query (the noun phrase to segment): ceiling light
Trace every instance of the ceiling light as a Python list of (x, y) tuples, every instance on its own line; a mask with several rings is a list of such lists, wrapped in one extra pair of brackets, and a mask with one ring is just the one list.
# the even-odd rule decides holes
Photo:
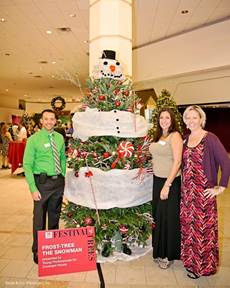
[(6, 19), (5, 18), (1, 18), (1, 22), (6, 22)]
[(48, 34), (52, 34), (52, 31), (51, 30), (47, 30), (46, 33)]
[(8, 90), (10, 89), (5, 89), (6, 92), (10, 91)]
[(186, 14), (190, 11), (186, 10), (183, 10), (182, 9), (181, 14)]
[(89, 43), (89, 40), (85, 40), (82, 42), (86, 43)]
[(58, 27), (60, 28), (55, 28), (58, 30), (62, 32), (71, 32), (71, 28), (69, 27)]
[(56, 64), (56, 61), (53, 61), (50, 63), (55, 64)]
[(74, 13), (72, 14), (71, 14), (68, 16), (73, 18), (76, 17), (76, 14)]

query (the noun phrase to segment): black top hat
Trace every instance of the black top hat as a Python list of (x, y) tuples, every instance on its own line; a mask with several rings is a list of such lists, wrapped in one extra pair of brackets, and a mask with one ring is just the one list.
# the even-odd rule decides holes
[(103, 50), (102, 57), (103, 60), (105, 58), (115, 60), (116, 54), (116, 52), (112, 50)]

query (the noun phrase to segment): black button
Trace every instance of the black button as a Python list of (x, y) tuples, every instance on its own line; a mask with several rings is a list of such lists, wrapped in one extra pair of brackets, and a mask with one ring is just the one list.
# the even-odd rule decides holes
[(119, 127), (116, 127), (116, 129), (119, 129)]
[(114, 110), (114, 114), (115, 113), (118, 111)]
[(120, 131), (117, 131), (117, 133), (120, 133)]
[(118, 117), (116, 120), (117, 121), (119, 121)]

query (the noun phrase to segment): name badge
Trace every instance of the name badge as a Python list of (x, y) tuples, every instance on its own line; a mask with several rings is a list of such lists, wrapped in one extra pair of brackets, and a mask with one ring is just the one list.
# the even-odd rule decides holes
[(159, 140), (159, 144), (163, 146), (167, 143), (166, 142), (161, 140)]
[(49, 148), (51, 146), (50, 143), (45, 143), (44, 146), (45, 148)]

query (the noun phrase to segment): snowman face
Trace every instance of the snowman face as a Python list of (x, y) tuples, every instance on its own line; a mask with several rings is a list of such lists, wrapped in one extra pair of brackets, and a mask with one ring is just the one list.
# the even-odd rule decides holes
[(100, 76), (103, 77), (117, 79), (121, 79), (123, 78), (122, 69), (120, 64), (121, 63), (116, 60), (104, 58), (105, 59), (100, 59)]

